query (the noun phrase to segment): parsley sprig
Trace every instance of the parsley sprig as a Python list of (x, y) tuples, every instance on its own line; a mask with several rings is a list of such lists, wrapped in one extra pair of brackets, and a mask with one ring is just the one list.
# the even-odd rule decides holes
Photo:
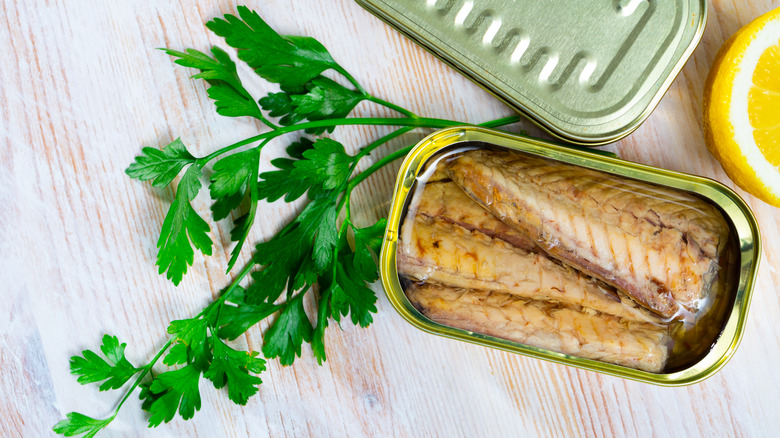
[[(269, 130), (219, 149), (203, 157), (195, 157), (179, 138), (160, 149), (145, 147), (125, 173), (160, 190), (168, 186), (182, 173), (173, 201), (161, 227), (156, 265), (175, 284), (179, 284), (194, 260), (195, 249), (210, 256), (213, 245), (208, 224), (191, 205), (202, 187), (203, 167), (214, 161), (208, 188), (214, 222), (234, 216), (231, 239), (236, 242), (226, 268), (228, 274), (236, 264), (258, 212), (260, 200), (292, 202), (305, 196), (309, 201), (298, 216), (267, 241), (258, 243), (251, 259), (219, 297), (192, 318), (173, 321), (168, 326), (169, 339), (148, 363), (136, 367), (125, 358), (126, 345), (113, 336), (104, 335), (99, 354), (88, 349), (71, 359), (71, 370), (80, 384), (100, 383), (100, 391), (127, 388), (113, 414), (100, 420), (71, 411), (53, 430), (66, 436), (93, 436), (108, 425), (137, 387), (151, 428), (172, 420), (177, 414), (187, 421), (201, 408), (200, 379), (209, 380), (216, 389), (227, 387), (228, 398), (242, 406), (258, 391), (267, 359), (278, 358), (282, 365), (291, 365), (302, 353), (302, 345), (308, 342), (319, 364), (326, 360), (324, 334), (331, 320), (366, 327), (373, 321), (377, 297), (368, 285), (380, 278), (374, 258), (379, 250), (386, 225), (384, 218), (364, 228), (354, 223), (349, 202), (355, 187), (380, 168), (408, 154), (411, 146), (390, 153), (356, 175), (359, 162), (381, 146), (417, 128), (443, 128), (464, 124), (456, 121), (423, 117), (370, 94), (314, 38), (279, 35), (254, 12), (241, 5), (236, 16), (228, 14), (205, 25), (237, 51), (237, 56), (266, 81), (277, 84), (281, 90), (255, 101), (238, 77), (236, 64), (224, 50), (214, 47), (209, 54), (192, 49), (181, 51), (165, 50), (180, 65), (200, 71), (192, 77), (205, 80), (218, 113), (227, 117), (255, 117)], [(351, 154), (335, 139), (320, 136), (344, 125), (384, 125), (398, 128)], [(273, 170), (259, 174), (260, 153), (269, 143), (289, 133), (302, 132), (309, 134), (286, 146), (287, 157), (272, 160)], [(263, 335), (262, 353), (235, 349), (229, 344), (259, 322), (277, 315)], [(397, 111), (398, 118), (348, 117), (352, 110), (363, 100)], [(317, 312), (314, 323), (306, 314), (303, 302), (312, 293)], [(497, 127), (519, 121), (516, 116), (483, 123), (487, 127)], [(329, 71), (345, 80), (339, 81), (322, 75)]]

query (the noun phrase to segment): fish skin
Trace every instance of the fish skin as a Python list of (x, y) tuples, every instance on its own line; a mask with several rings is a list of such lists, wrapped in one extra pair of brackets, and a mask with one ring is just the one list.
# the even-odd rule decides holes
[(418, 177), (420, 177), (426, 183), (430, 183), (444, 181), (450, 181), (450, 178), (447, 172), (447, 168), (449, 160), (449, 156), (444, 156), (442, 157), (438, 157), (426, 163), (424, 168)]
[(586, 307), (608, 314), (631, 320), (661, 324), (662, 320), (611, 288), (575, 270), (554, 261), (544, 252), (530, 252), (475, 230), (470, 230), (437, 217), (416, 215), (405, 220), (401, 230), (397, 255), (397, 266), (399, 274), (421, 281), (431, 282), (465, 288), (499, 291), (533, 300), (558, 302), (566, 305)]
[(728, 235), (728, 226), (720, 213), (712, 206), (689, 194), (527, 154), (483, 149), (467, 151), (449, 162), (447, 171), (451, 178), (473, 199), (509, 225), (528, 236), (554, 257), (621, 290), (646, 307), (666, 318), (696, 310), (700, 301), (705, 299), (718, 270), (717, 261)]
[(433, 284), (415, 284), (406, 288), (406, 293), (413, 305), (430, 319), (444, 325), (480, 333), (540, 348), (584, 358), (597, 360), (655, 373), (662, 372), (669, 357), (671, 340), (667, 327), (630, 321), (582, 308), (562, 306), (555, 303), (528, 300), (500, 292), (463, 289)]
[[(427, 218), (442, 220), (465, 228), (470, 231), (477, 231), (492, 238), (502, 240), (511, 245), (526, 251), (546, 255), (542, 248), (524, 234), (507, 225), (473, 200), (448, 177), (427, 182), (422, 190), (416, 192), (413, 210), (414, 214)], [(590, 278), (602, 290), (623, 302), (632, 302), (625, 294), (596, 279)], [(436, 172), (443, 173), (446, 169), (439, 165)], [(546, 257), (551, 261), (558, 263), (557, 259)], [(654, 322), (662, 321), (653, 317)]]
[(542, 250), (527, 236), (502, 222), (487, 210), (475, 202), (452, 181), (437, 180), (426, 184), (416, 205), (416, 214), (430, 218), (439, 218), (472, 231), (476, 230), (490, 237), (502, 240), (514, 246), (530, 252), (538, 252)]

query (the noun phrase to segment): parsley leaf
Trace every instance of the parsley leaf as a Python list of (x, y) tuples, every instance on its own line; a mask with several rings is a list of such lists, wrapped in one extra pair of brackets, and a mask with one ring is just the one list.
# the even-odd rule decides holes
[(84, 438), (92, 438), (101, 430), (107, 426), (113, 419), (113, 416), (106, 419), (95, 419), (76, 412), (71, 412), (67, 414), (66, 419), (58, 422), (53, 428), (53, 432), (69, 437), (84, 434)]
[[(214, 173), (211, 178), (210, 193), (215, 202), (212, 206), (212, 210), (215, 220), (219, 220), (228, 216), (231, 211), (239, 207), (248, 190), (256, 194), (260, 152), (261, 148), (253, 148), (246, 151), (234, 154), (220, 160), (214, 165)], [(231, 240), (238, 242), (231, 253), (231, 257), (228, 263), (227, 272), (231, 270), (235, 264), (253, 223), (256, 213), (258, 197), (254, 195), (251, 200), (249, 212), (234, 221), (234, 227), (231, 233)]]
[(265, 361), (257, 356), (258, 352), (236, 351), (218, 339), (214, 339), (214, 347), (213, 360), (209, 369), (204, 373), (204, 377), (211, 380), (217, 390), (228, 384), (228, 396), (234, 402), (240, 405), (245, 405), (248, 399), (258, 391), (258, 386), (263, 381), (258, 377), (249, 373), (251, 372), (256, 374), (265, 370)]
[(189, 349), (187, 345), (181, 342), (176, 342), (171, 348), (166, 355), (163, 361), (164, 364), (170, 366), (182, 364), (186, 364), (191, 356)]
[(316, 267), (321, 271), (329, 265), (332, 257), (333, 247), (338, 243), (338, 231), (336, 227), (336, 212), (337, 204), (332, 198), (324, 197), (311, 201), (294, 221), (300, 224), (304, 239), (309, 242), (312, 242), (313, 248), (312, 257)]
[(325, 330), (328, 326), (328, 319), (330, 315), (330, 296), (332, 292), (329, 287), (323, 292), (318, 301), (318, 318), (317, 323), (312, 335), (311, 345), (313, 354), (317, 360), (319, 365), (326, 361), (326, 355), (324, 341), (324, 334)]
[(366, 95), (354, 90), (347, 88), (328, 78), (320, 76), (312, 80), (307, 86), (307, 93), (300, 95), (291, 95), (292, 102), (296, 107), (296, 112), (306, 116), (308, 120), (319, 120), (329, 118), (342, 118), (347, 116), (358, 103), (367, 98)]
[(303, 342), (310, 342), (312, 338), (312, 326), (304, 310), (302, 298), (305, 294), (301, 293), (289, 300), (273, 324), (266, 332), (264, 338), (263, 353), (266, 358), (272, 358), (279, 357), (281, 365), (291, 365), (296, 357), (300, 357)]
[(349, 176), (354, 157), (347, 154), (342, 144), (329, 138), (321, 138), (314, 143), (312, 148), (302, 153), (303, 159), (294, 162), (295, 169), (289, 173), (292, 178), (304, 180), (311, 186), (321, 186), (325, 189), (331, 190), (341, 186)]
[(375, 281), (380, 277), (376, 263), (371, 252), (379, 256), (387, 222), (384, 218), (377, 221), (374, 225), (364, 228), (353, 228), (355, 240), (355, 253), (353, 263), (355, 269), (361, 278), (367, 282), (371, 282)]
[[(296, 223), (292, 223), (286, 228), (269, 240), (258, 244), (253, 258), (254, 264), (265, 265), (264, 269), (252, 273), (253, 282), (247, 292), (247, 301), (254, 304), (276, 301), (290, 282), (289, 292), (291, 293), (305, 283), (309, 285), (316, 280), (316, 274), (306, 262), (311, 256), (311, 240), (306, 238), (300, 225)], [(305, 279), (305, 281), (296, 281), (296, 279)]]
[(294, 166), (295, 160), (284, 158), (278, 158), (271, 161), (271, 164), (280, 170), (264, 172), (259, 175), (261, 179), (258, 183), (258, 195), (260, 199), (265, 199), (269, 202), (273, 202), (283, 197), (285, 202), (291, 202), (299, 198), (311, 188), (305, 179), (296, 179), (291, 176)]
[(328, 78), (322, 77), (317, 77), (310, 82), (306, 87), (308, 92), (305, 94), (291, 96), (292, 104), (296, 107), (295, 112), (304, 116), (311, 121), (320, 120), (328, 118), (341, 118), (346, 117), (357, 104), (366, 98), (362, 93), (349, 89)]
[(197, 248), (206, 255), (211, 255), (212, 248), (212, 242), (207, 233), (211, 230), (208, 225), (197, 213), (192, 207), (190, 203), (196, 196), (201, 186), (199, 179), (201, 171), (197, 164), (188, 168), (181, 180), (174, 200), (166, 216), (161, 229), (161, 234), (157, 244), (159, 249), (157, 261), (160, 274), (167, 272), (167, 278), (178, 286), (188, 267), (194, 262), (194, 252), (189, 241)]
[(136, 157), (134, 162), (125, 170), (126, 174), (132, 178), (144, 181), (153, 180), (152, 185), (157, 188), (163, 188), (169, 185), (184, 167), (195, 162), (195, 157), (189, 152), (179, 137), (161, 150), (149, 147), (142, 148), (143, 154)]
[(219, 327), (218, 336), (221, 338), (231, 340), (235, 339), (247, 331), (248, 329), (269, 316), (279, 310), (280, 306), (263, 302), (256, 304), (247, 303), (246, 298), (246, 292), (241, 286), (236, 286), (226, 299), (226, 303), (222, 306), (218, 324), (224, 320), (226, 322)]
[(215, 201), (211, 208), (215, 221), (227, 218), (234, 209), (238, 208), (248, 189), (251, 175), (256, 166), (259, 153), (255, 148), (249, 150), (230, 155), (217, 161), (214, 165), (209, 187), (210, 195)]
[(159, 426), (163, 421), (167, 423), (172, 420), (178, 410), (179, 415), (186, 420), (193, 417), (195, 411), (200, 410), (201, 402), (198, 386), (201, 371), (193, 365), (187, 365), (180, 369), (162, 373), (157, 376), (149, 383), (143, 387), (140, 397), (144, 400), (142, 407), (150, 413), (149, 427)]
[(386, 224), (386, 219), (381, 219), (371, 227), (356, 229), (349, 223), (355, 234), (355, 253), (350, 250), (345, 233), (339, 239), (338, 257), (322, 274), (317, 281), (322, 291), (318, 301), (318, 316), (317, 323), (312, 335), (311, 346), (314, 355), (320, 365), (326, 360), (324, 341), (324, 333), (330, 317), (340, 323), (341, 317), (349, 314), (353, 323), (366, 328), (373, 320), (372, 313), (376, 313), (376, 294), (364, 284), (375, 281), (379, 277), (377, 267), (371, 252), (379, 253)]
[(268, 112), (269, 116), (274, 117), (281, 117), (279, 121), (282, 126), (289, 126), (306, 119), (305, 115), (295, 112), (295, 106), (290, 95), (285, 92), (278, 92), (276, 93), (270, 93), (258, 101), (261, 107)]
[(265, 269), (252, 273), (254, 281), (248, 292), (250, 302), (257, 303), (262, 301), (273, 302), (279, 297), (283, 290), (288, 289), (288, 295), (302, 288), (307, 288), (316, 283), (318, 275), (328, 266), (332, 258), (333, 248), (338, 240), (338, 233), (336, 229), (336, 222), (338, 191), (326, 196), (318, 198), (308, 204), (297, 218), (271, 239), (257, 245), (255, 255), (253, 259), (256, 264), (265, 265)]
[(164, 49), (167, 54), (177, 58), (174, 62), (183, 66), (197, 69), (202, 72), (191, 77), (203, 79), (210, 85), (207, 91), (209, 97), (214, 101), (218, 114), (229, 117), (249, 116), (264, 120), (262, 113), (254, 99), (242, 84), (238, 75), (236, 66), (227, 53), (217, 47), (213, 47), (211, 51), (214, 57), (193, 49), (188, 49), (184, 52)]
[(255, 70), (259, 76), (271, 82), (280, 84), (283, 89), (293, 89), (301, 87), (326, 70), (333, 68), (340, 68), (322, 44), (310, 37), (281, 36), (265, 23), (257, 13), (244, 6), (238, 6), (239, 18), (229, 14), (225, 15), (224, 19), (216, 18), (205, 25), (219, 36), (223, 37), (228, 45), (237, 49), (239, 58)]
[(73, 356), (70, 360), (71, 373), (78, 376), (77, 382), (83, 384), (106, 381), (99, 386), (100, 391), (120, 388), (134, 375), (140, 370), (132, 365), (125, 357), (124, 351), (126, 347), (125, 343), (120, 344), (116, 336), (104, 335), (100, 349), (107, 359), (104, 359), (94, 352), (89, 350), (84, 350), (81, 356)]
[[(275, 165), (285, 167), (278, 171), (261, 174), (265, 179), (258, 184), (260, 195), (270, 200), (277, 199), (286, 193), (287, 197), (300, 197), (308, 188), (310, 197), (316, 198), (307, 205), (289, 228), (290, 236), (278, 236), (258, 246), (255, 260), (258, 264), (271, 265), (253, 275), (256, 284), (263, 284), (272, 289), (282, 289), (288, 278), (297, 278), (296, 272), (308, 272), (304, 270), (297, 271), (310, 251), (315, 270), (320, 273), (330, 262), (333, 250), (338, 240), (338, 232), (336, 226), (339, 192), (331, 190), (344, 184), (349, 176), (354, 157), (347, 155), (342, 144), (330, 139), (319, 139), (308, 147), (295, 146), (300, 149), (292, 151), (302, 159), (295, 160), (279, 159), (274, 161)], [(310, 282), (295, 280), (299, 287)], [(274, 254), (270, 259), (264, 254)]]
[[(208, 322), (207, 318), (193, 318), (191, 319), (175, 320), (170, 323), (167, 330), (169, 334), (175, 335), (176, 340), (187, 346), (187, 362), (196, 364), (199, 368), (204, 369), (210, 358), (209, 344), (207, 336)], [(176, 362), (182, 363), (178, 357)], [(179, 350), (176, 354), (181, 354)]]
[[(129, 176), (165, 188), (185, 169), (173, 202), (162, 224), (157, 265), (177, 285), (193, 262), (195, 248), (210, 256), (213, 244), (208, 225), (190, 205), (201, 189), (200, 174), (206, 163), (246, 145), (262, 141), (257, 147), (225, 157), (215, 163), (209, 186), (214, 220), (227, 218), (249, 198), (248, 212), (234, 220), (231, 238), (237, 242), (227, 268), (231, 270), (253, 223), (259, 199), (294, 201), (305, 194), (311, 202), (274, 237), (257, 245), (253, 258), (224, 294), (192, 318), (172, 321), (168, 328), (171, 337), (148, 364), (136, 369), (124, 356), (125, 346), (116, 337), (104, 336), (101, 356), (88, 350), (70, 362), (79, 382), (102, 382), (100, 390), (121, 387), (134, 379), (109, 419), (99, 420), (73, 412), (53, 427), (55, 432), (70, 436), (78, 434), (94, 435), (113, 420), (130, 394), (139, 387), (143, 410), (148, 411), (150, 428), (171, 420), (178, 414), (186, 421), (201, 407), (199, 384), (202, 375), (220, 389), (226, 386), (230, 400), (242, 405), (257, 392), (266, 363), (256, 352), (239, 351), (226, 345), (225, 340), (234, 339), (259, 322), (277, 312), (277, 317), (264, 334), (263, 355), (289, 366), (300, 355), (304, 341), (309, 343), (319, 364), (326, 360), (324, 334), (331, 318), (340, 323), (347, 314), (355, 325), (369, 326), (376, 311), (376, 294), (365, 284), (379, 278), (373, 256), (378, 252), (386, 222), (359, 229), (350, 222), (349, 204), (341, 228), (336, 223), (355, 186), (378, 169), (403, 156), (411, 147), (387, 155), (349, 181), (358, 161), (382, 145), (417, 127), (440, 127), (458, 123), (423, 117), (367, 93), (348, 72), (338, 65), (320, 43), (309, 37), (279, 36), (256, 13), (239, 6), (238, 17), (229, 14), (206, 24), (238, 51), (238, 56), (262, 77), (279, 85), (282, 92), (269, 94), (257, 103), (240, 81), (235, 63), (225, 51), (215, 47), (210, 52), (165, 50), (180, 65), (200, 70), (192, 77), (205, 80), (219, 114), (232, 117), (252, 116), (272, 129), (224, 147), (204, 157), (195, 158), (178, 138), (162, 149), (146, 148), (125, 171)], [(405, 126), (366, 145), (361, 152), (351, 157), (340, 143), (330, 139), (301, 139), (287, 147), (289, 157), (272, 160), (275, 170), (258, 175), (260, 151), (266, 143), (285, 134), (305, 129), (304, 120), (312, 122), (306, 132), (320, 134), (346, 122), (326, 119), (345, 118), (364, 99), (402, 114), (402, 118), (353, 118), (348, 124)], [(315, 328), (304, 310), (304, 299), (310, 290), (317, 306), (317, 320)], [(335, 70), (355, 88), (349, 88), (321, 75), (328, 70)], [(178, 368), (154, 376), (151, 372), (161, 359), (164, 365)], [(281, 128), (266, 120), (264, 110), (285, 125), (301, 125)], [(250, 273), (254, 281), (246, 290), (239, 285)], [(500, 126), (517, 118), (504, 118), (485, 125)], [(355, 250), (350, 249), (347, 232), (354, 231)], [(253, 272), (255, 265), (265, 268)]]
[[(306, 119), (310, 121), (314, 121), (332, 118), (344, 118), (352, 111), (357, 104), (366, 99), (367, 95), (347, 88), (330, 79), (323, 77), (316, 77), (305, 86), (305, 93), (298, 94), (284, 93), (271, 93), (259, 100), (260, 105), (273, 117), (281, 117), (279, 123), (285, 126), (291, 125)], [(335, 127), (323, 127), (319, 128), (310, 128), (306, 132), (314, 134), (320, 134), (326, 131), (332, 132)]]
[(373, 320), (371, 313), (376, 313), (376, 295), (357, 275), (352, 260), (353, 254), (346, 254), (336, 267), (337, 271), (336, 280), (331, 287), (332, 291), (330, 301), (332, 312), (332, 317), (339, 323), (342, 316), (349, 314), (353, 324), (367, 327)]
[(287, 154), (293, 159), (302, 159), (304, 153), (314, 147), (314, 141), (310, 139), (305, 137), (301, 137), (297, 141), (290, 144), (286, 149)]
[(314, 141), (304, 137), (288, 146), (286, 150), (288, 154), (291, 158), (280, 158), (272, 160), (271, 164), (280, 170), (271, 171), (260, 174), (260, 180), (258, 183), (258, 195), (259, 199), (267, 199), (268, 202), (273, 202), (283, 197), (286, 202), (291, 202), (299, 198), (308, 191), (312, 198), (316, 197), (317, 187), (312, 187), (307, 178), (301, 178), (293, 175), (296, 161), (304, 159), (303, 154), (308, 151), (314, 148)]
[(229, 259), (226, 272), (230, 272), (237, 261), (244, 244), (253, 224), (257, 208), (257, 202), (253, 201), (250, 206), (250, 211), (247, 213), (234, 220), (234, 226), (231, 232), (231, 241), (237, 242), (232, 251), (231, 252), (231, 258)]

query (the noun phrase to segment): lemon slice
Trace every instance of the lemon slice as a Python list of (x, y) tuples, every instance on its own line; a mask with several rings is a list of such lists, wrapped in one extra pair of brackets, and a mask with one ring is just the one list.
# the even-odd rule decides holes
[(780, 207), (780, 8), (763, 15), (741, 29), (728, 40), (719, 51), (709, 73), (704, 93), (704, 127), (707, 146), (733, 181), (748, 192), (773, 205)]

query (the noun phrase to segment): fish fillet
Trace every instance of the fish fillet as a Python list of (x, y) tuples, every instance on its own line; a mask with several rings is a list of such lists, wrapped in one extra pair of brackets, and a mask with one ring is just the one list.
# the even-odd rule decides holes
[[(473, 200), (454, 183), (450, 180), (444, 181), (440, 179), (433, 183), (429, 182), (424, 186), (412, 208), (414, 214), (428, 218), (440, 219), (465, 228), (471, 231), (477, 231), (492, 238), (503, 240), (511, 245), (529, 252), (546, 254), (539, 246), (524, 234), (507, 225)], [(622, 301), (629, 303), (632, 302), (621, 292), (616, 290), (611, 286), (599, 283), (598, 287), (610, 294), (616, 296)], [(557, 259), (549, 259), (555, 263)]]
[(449, 162), (448, 174), (471, 197), (506, 223), (530, 237), (551, 255), (582, 271), (618, 288), (648, 308), (667, 318), (696, 310), (707, 294), (718, 269), (717, 261), (728, 235), (728, 228), (722, 216), (714, 207), (688, 194), (568, 164), (520, 153), (481, 149), (466, 152)]
[(635, 303), (589, 277), (551, 260), (547, 254), (530, 252), (511, 245), (502, 240), (492, 238), (476, 230), (470, 230), (441, 219), (417, 215), (405, 220), (401, 232), (397, 255), (398, 272), (417, 281), (431, 282), (464, 288), (499, 291), (528, 299), (552, 301), (567, 305), (587, 307), (608, 314), (636, 321), (659, 322), (658, 318)]
[(405, 291), (411, 302), (427, 317), (442, 324), (505, 339), (532, 346), (580, 357), (602, 361), (656, 373), (662, 372), (669, 355), (670, 338), (666, 329), (652, 324), (633, 322), (592, 311), (562, 306), (557, 304), (526, 300), (504, 293), (462, 289), (430, 284), (413, 284)]
[(447, 167), (448, 161), (446, 156), (442, 157), (439, 157), (426, 163), (424, 168), (419, 176), (425, 183), (429, 183), (443, 181), (449, 181), (450, 177), (447, 173)]
[(502, 222), (491, 213), (473, 200), (452, 181), (439, 181), (426, 184), (416, 205), (416, 214), (431, 218), (440, 218), (446, 221), (466, 228), (471, 231), (476, 230), (493, 238), (500, 239), (512, 245), (527, 251), (540, 252), (541, 248), (527, 236)]

